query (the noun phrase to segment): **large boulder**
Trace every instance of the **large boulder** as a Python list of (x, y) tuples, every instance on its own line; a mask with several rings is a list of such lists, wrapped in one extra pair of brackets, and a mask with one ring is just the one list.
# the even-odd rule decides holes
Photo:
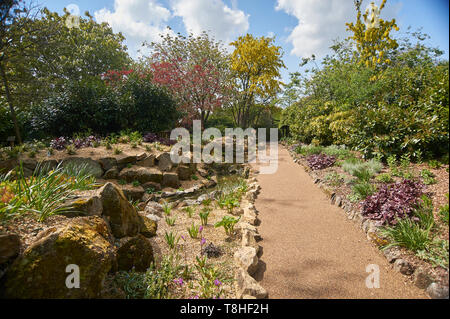
[(99, 194), (102, 201), (103, 209), (103, 216), (105, 216), (109, 222), (113, 235), (118, 238), (129, 236), (131, 237), (136, 235), (139, 231), (141, 223), (137, 212), (127, 199), (121, 189), (111, 183), (108, 183), (99, 190)]
[(147, 182), (161, 183), (163, 177), (162, 172), (157, 169), (153, 168), (149, 168), (137, 166), (134, 166), (129, 168), (125, 168), (121, 171), (119, 175), (119, 179), (127, 180), (125, 181), (129, 182), (138, 181), (142, 184), (149, 183)]
[(119, 270), (127, 271), (134, 268), (137, 272), (142, 272), (146, 271), (154, 260), (152, 247), (149, 241), (143, 236), (139, 234), (135, 237), (129, 238), (131, 237), (124, 238), (120, 240), (119, 247), (117, 251), (117, 262)]
[[(20, 257), (15, 260), (5, 275), (5, 281), (1, 293), (4, 298), (23, 298), (27, 299), (42, 298), (97, 298), (102, 290), (104, 280), (110, 270), (116, 268), (115, 252), (107, 225), (102, 218), (94, 216), (71, 219), (64, 225), (38, 235), (38, 240), (31, 244)], [(69, 275), (74, 274), (73, 270), (67, 271), (69, 265), (77, 265), (79, 270), (79, 288), (69, 288), (65, 285)]]
[(99, 162), (93, 160), (89, 158), (75, 157), (69, 157), (71, 158), (64, 159), (61, 165), (64, 167), (71, 166), (79, 166), (86, 167), (86, 170), (96, 178), (100, 178), (103, 174), (103, 170)]
[(161, 171), (169, 171), (175, 166), (171, 159), (170, 153), (166, 152), (164, 152), (157, 157), (158, 166)]
[(0, 265), (7, 262), (16, 257), (17, 257), (20, 251), (21, 245), (20, 237), (18, 235), (14, 234), (0, 234)]

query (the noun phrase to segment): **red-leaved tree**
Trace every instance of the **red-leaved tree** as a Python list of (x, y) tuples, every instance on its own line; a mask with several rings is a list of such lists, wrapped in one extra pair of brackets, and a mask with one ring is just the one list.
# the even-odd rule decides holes
[(223, 106), (228, 100), (231, 88), (228, 67), (228, 56), (220, 43), (211, 38), (205, 32), (198, 36), (189, 35), (188, 37), (166, 35), (161, 43), (153, 43), (149, 45), (153, 50), (153, 54), (150, 58), (150, 64), (153, 74), (153, 82), (168, 88), (175, 97), (184, 116), (183, 121), (185, 125), (190, 125), (193, 120), (201, 120), (202, 128), (214, 110)]

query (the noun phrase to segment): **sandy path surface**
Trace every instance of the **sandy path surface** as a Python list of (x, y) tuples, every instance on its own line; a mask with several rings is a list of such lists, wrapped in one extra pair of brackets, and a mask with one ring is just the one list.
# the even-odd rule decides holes
[[(330, 204), (329, 200), (315, 184), (302, 167), (294, 163), (286, 149), (279, 146), (278, 173), (271, 175), (258, 175), (257, 179), (262, 188), (255, 205), (259, 212), (259, 232), (263, 239), (260, 243), (263, 250), (260, 267), (255, 277), (269, 293), (269, 298), (427, 298), (424, 292), (411, 284), (405, 282), (405, 277), (393, 270), (383, 255), (365, 239), (365, 234), (354, 223), (348, 220), (342, 209)], [(380, 289), (367, 289), (366, 284), (367, 273), (365, 268), (372, 263), (378, 265), (380, 270)]]

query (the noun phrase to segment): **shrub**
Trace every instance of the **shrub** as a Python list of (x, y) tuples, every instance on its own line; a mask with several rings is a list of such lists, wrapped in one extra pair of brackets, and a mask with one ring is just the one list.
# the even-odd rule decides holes
[(151, 131), (159, 132), (173, 127), (180, 116), (174, 101), (169, 93), (164, 89), (154, 85), (146, 78), (131, 74), (126, 80), (115, 86), (108, 85), (102, 80), (98, 78), (91, 78), (78, 82), (70, 82), (62, 92), (57, 92), (32, 109), (31, 126), (34, 136), (50, 135), (55, 136), (71, 136), (77, 132), (84, 132), (90, 130), (95, 133), (103, 135), (127, 129), (140, 132)]
[(310, 144), (312, 145), (300, 146), (298, 146), (296, 150), (297, 153), (302, 155), (304, 156), (317, 155), (322, 153), (323, 149), (323, 147), (314, 145)]
[(318, 170), (333, 166), (336, 160), (335, 157), (326, 155), (327, 154), (320, 154), (316, 155), (311, 155), (307, 157), (308, 166), (312, 169), (314, 170)]
[(365, 174), (369, 174), (372, 176), (378, 173), (383, 168), (383, 164), (380, 162), (374, 159), (372, 159), (368, 161), (364, 161), (357, 159), (347, 159), (342, 165), (343, 170), (350, 174), (354, 176), (359, 173), (364, 172)]
[(388, 185), (382, 185), (377, 192), (364, 200), (362, 204), (362, 214), (370, 219), (375, 220), (381, 225), (386, 224), (391, 225), (395, 225), (398, 219), (401, 219), (412, 215), (414, 208), (417, 204), (420, 197), (423, 193), (424, 185), (419, 182), (405, 179), (403, 181)]

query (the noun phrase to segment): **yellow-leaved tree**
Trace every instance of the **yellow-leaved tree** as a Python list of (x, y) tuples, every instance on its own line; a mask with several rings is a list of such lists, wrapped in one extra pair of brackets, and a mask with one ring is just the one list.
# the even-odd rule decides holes
[(255, 38), (252, 34), (248, 34), (239, 38), (230, 44), (236, 48), (231, 57), (231, 68), (234, 80), (234, 87), (238, 96), (236, 100), (238, 102), (232, 104), (232, 111), (235, 124), (241, 127), (248, 127), (250, 123), (250, 110), (256, 99), (263, 101), (275, 96), (281, 90), (280, 71), (285, 65), (282, 59), (283, 53), (281, 47), (274, 45), (274, 38), (265, 37)]
[(375, 69), (379, 66), (389, 64), (391, 61), (385, 56), (387, 51), (398, 47), (398, 44), (396, 40), (391, 38), (390, 34), (393, 29), (397, 31), (399, 30), (394, 19), (390, 21), (386, 21), (380, 18), (380, 14), (386, 3), (386, 0), (383, 0), (379, 8), (373, 2), (363, 15), (361, 11), (362, 0), (354, 0), (357, 12), (357, 19), (356, 24), (352, 23), (347, 23), (348, 30), (354, 33), (350, 38), (355, 42), (359, 55), (359, 62), (366, 65), (367, 67)]

